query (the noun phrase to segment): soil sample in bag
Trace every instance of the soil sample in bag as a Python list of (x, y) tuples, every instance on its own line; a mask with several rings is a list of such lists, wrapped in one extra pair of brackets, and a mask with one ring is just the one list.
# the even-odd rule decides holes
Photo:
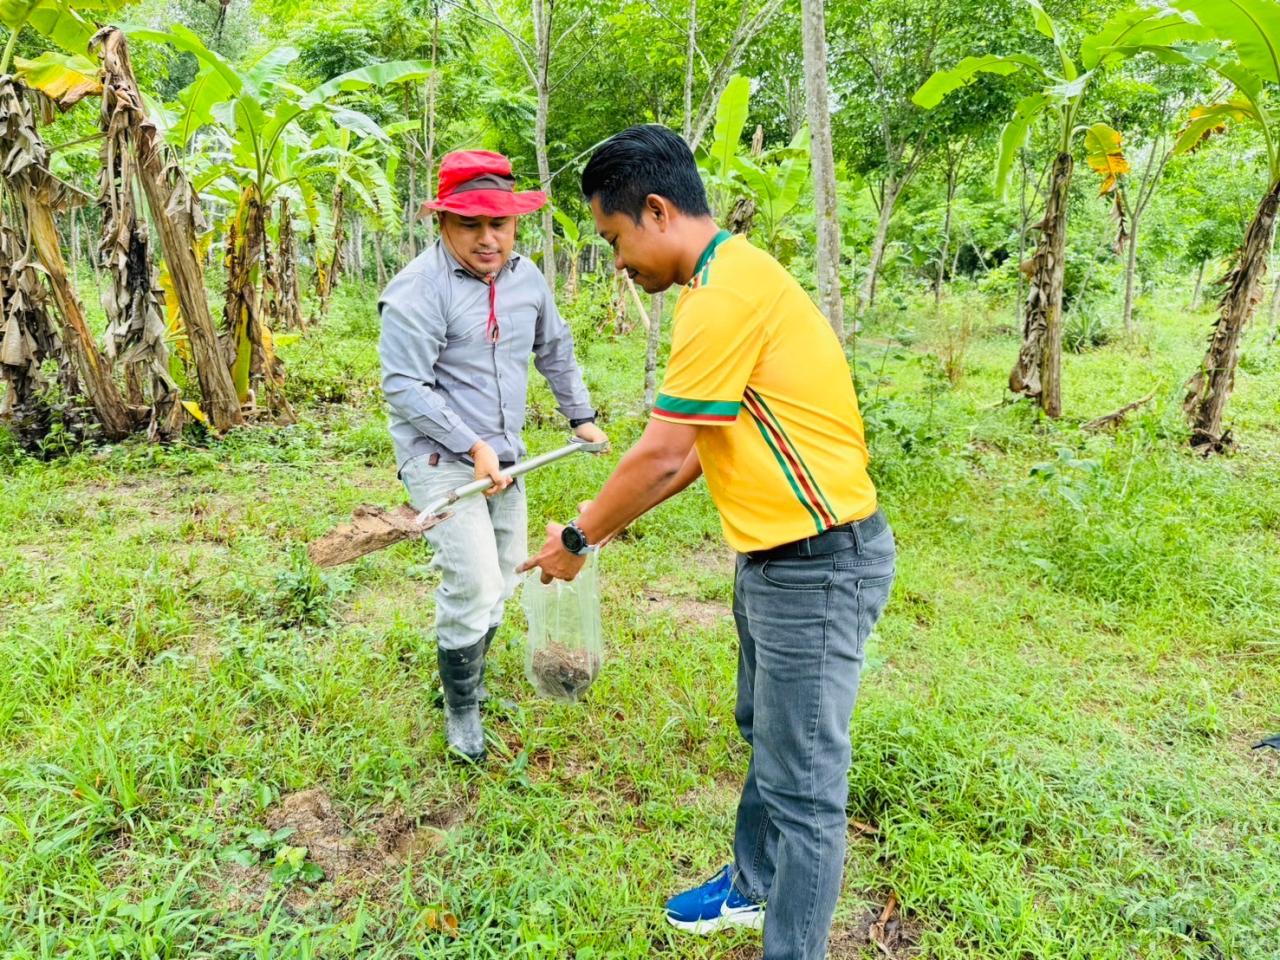
[(575, 700), (584, 693), (598, 675), (601, 667), (601, 658), (587, 648), (571, 648), (551, 641), (533, 650), (531, 668), (534, 682), (540, 693), (560, 700)]

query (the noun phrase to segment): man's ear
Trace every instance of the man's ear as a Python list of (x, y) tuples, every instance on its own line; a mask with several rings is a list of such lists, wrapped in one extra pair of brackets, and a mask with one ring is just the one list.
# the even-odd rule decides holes
[(645, 209), (652, 217), (659, 230), (665, 232), (670, 225), (674, 206), (664, 197), (657, 194), (648, 194), (645, 200)]

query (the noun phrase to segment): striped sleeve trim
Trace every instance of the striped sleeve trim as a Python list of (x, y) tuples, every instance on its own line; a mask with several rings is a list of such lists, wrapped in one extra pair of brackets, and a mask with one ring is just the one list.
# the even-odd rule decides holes
[(681, 398), (659, 393), (653, 412), (655, 416), (684, 422), (703, 423), (728, 423), (736, 420), (741, 405), (740, 401), (703, 401)]

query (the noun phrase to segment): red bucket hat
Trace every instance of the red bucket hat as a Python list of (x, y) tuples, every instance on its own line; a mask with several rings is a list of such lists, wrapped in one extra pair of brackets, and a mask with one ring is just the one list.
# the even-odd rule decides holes
[(544, 206), (548, 199), (543, 191), (515, 192), (511, 163), (505, 156), (491, 151), (453, 151), (443, 158), (439, 171), (437, 197), (422, 204), (422, 211), (448, 211), (467, 216), (505, 217), (530, 213)]

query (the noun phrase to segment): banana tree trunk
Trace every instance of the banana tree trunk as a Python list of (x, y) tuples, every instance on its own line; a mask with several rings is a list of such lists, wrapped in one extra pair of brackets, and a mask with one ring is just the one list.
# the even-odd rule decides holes
[(1270, 333), (1267, 340), (1268, 347), (1274, 344), (1280, 331), (1280, 275), (1278, 275), (1274, 283), (1270, 302), (1269, 315), (1269, 323)]
[(153, 269), (152, 240), (145, 218), (138, 215), (141, 201), (134, 190), (138, 172), (132, 149), (133, 135), (132, 102), (127, 89), (120, 91), (108, 81), (102, 90), (100, 126), (104, 133), (100, 154), (101, 166), (98, 204), (102, 226), (98, 255), (108, 281), (101, 286), (101, 302), (108, 321), (106, 340), (108, 358), (124, 366), (127, 400), (135, 406), (146, 406), (148, 383), (150, 387), (150, 422), (148, 433), (150, 440), (168, 440), (180, 430), (183, 415), (178, 388), (170, 373), (163, 295)]
[(281, 198), (278, 209), (277, 280), (276, 284), (280, 299), (280, 313), (283, 323), (288, 327), (301, 330), (305, 325), (301, 304), (301, 298), (298, 274), (298, 254), (297, 239), (293, 229), (292, 216), (288, 199)]
[(1061, 415), (1061, 387), (1060, 383), (1064, 263), (1068, 199), (1074, 160), (1069, 153), (1060, 153), (1055, 159), (1051, 173), (1044, 218), (1039, 226), (1041, 237), (1031, 262), (1031, 274), (1024, 316), (1023, 343), (1009, 378), (1010, 391), (1035, 399), (1048, 416), (1056, 418)]
[(22, 88), (9, 76), (0, 77), (0, 170), (5, 184), (24, 211), (28, 238), (44, 271), (56, 305), (63, 347), (71, 355), (83, 390), (92, 405), (106, 439), (114, 441), (125, 438), (133, 429), (133, 421), (111, 373), (110, 364), (98, 349), (87, 326), (83, 308), (68, 277), (54, 211), (65, 208), (72, 190), (48, 172), (48, 150), (39, 135), (32, 112), (22, 94)]
[(24, 443), (36, 447), (47, 431), (38, 403), (38, 392), (46, 385), (41, 366), (47, 358), (57, 358), (60, 378), (69, 395), (80, 393), (74, 368), (60, 346), (48, 309), (44, 280), (38, 264), (31, 261), (29, 247), (19, 231), (0, 222), (0, 416), (12, 425)]
[(1262, 296), (1262, 286), (1272, 245), (1280, 199), (1280, 179), (1269, 188), (1248, 228), (1238, 260), (1223, 279), (1227, 289), (1219, 302), (1220, 316), (1215, 322), (1206, 354), (1200, 367), (1189, 380), (1184, 405), (1192, 430), (1191, 445), (1206, 451), (1220, 452), (1231, 444), (1230, 430), (1224, 432), (1222, 424), (1225, 409), (1233, 388), (1240, 339)]
[(222, 432), (244, 423), (231, 376), (221, 352), (205, 290), (203, 266), (197, 252), (199, 234), (204, 233), (204, 221), (196, 194), (172, 154), (145, 113), (142, 98), (130, 63), (124, 34), (112, 26), (101, 30), (94, 39), (104, 66), (104, 86), (114, 90), (118, 110), (127, 112), (137, 163), (137, 172), (156, 226), (177, 297), (202, 395), (202, 406), (217, 431)]
[(345, 240), (344, 221), (344, 192), (341, 186), (335, 186), (332, 205), (333, 232), (332, 237), (332, 250), (328, 265), (317, 264), (316, 288), (319, 301), (318, 314), (322, 319), (327, 313), (328, 303), (339, 274), (343, 267), (342, 247)]

